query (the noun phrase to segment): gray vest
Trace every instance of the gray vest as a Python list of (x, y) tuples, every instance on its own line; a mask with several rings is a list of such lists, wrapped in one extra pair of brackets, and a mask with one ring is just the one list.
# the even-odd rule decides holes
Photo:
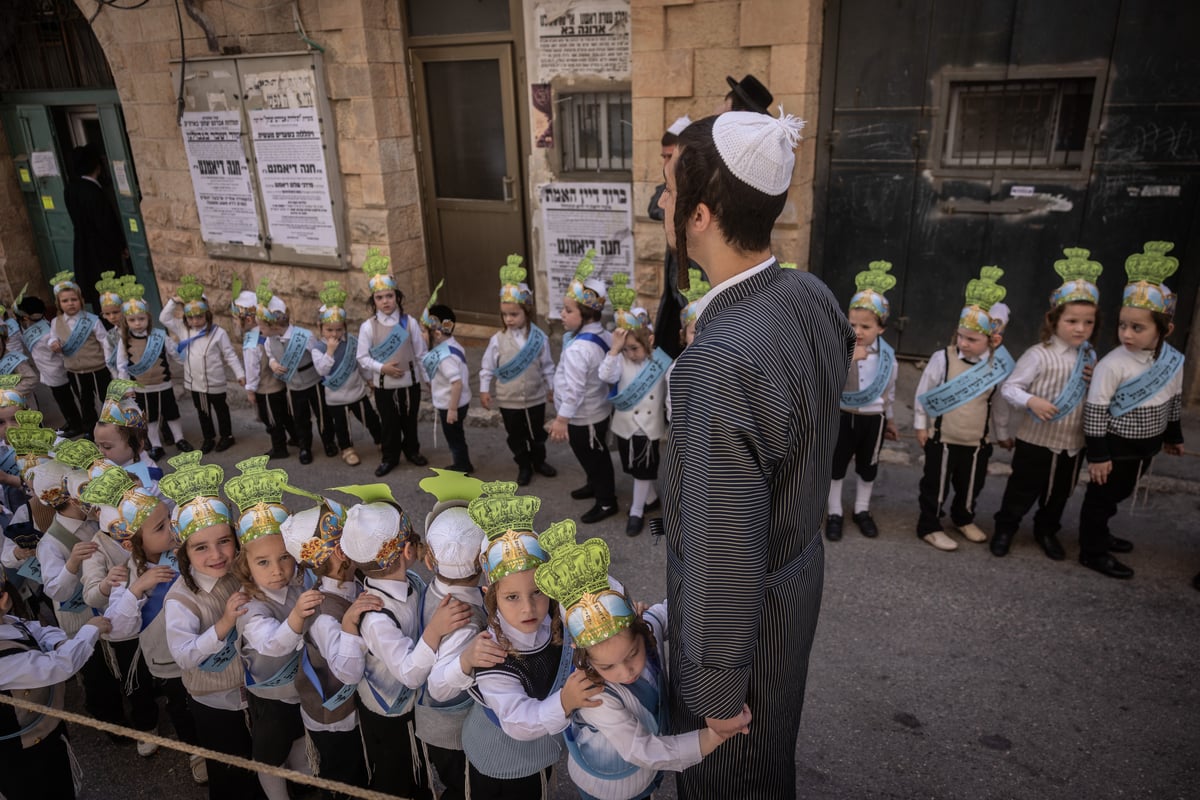
[[(210, 592), (193, 593), (187, 586), (183, 578), (177, 579), (168, 591), (164, 604), (174, 600), (179, 602), (199, 619), (200, 630), (204, 630), (214, 625), (224, 612), (226, 602), (233, 593), (240, 590), (240, 582), (230, 573), (222, 577)], [(194, 697), (224, 692), (244, 685), (244, 675), (238, 664), (231, 662), (220, 672), (209, 672), (198, 668), (182, 670), (182, 681), (189, 694)]]
[[(296, 675), (295, 686), (299, 695), (302, 710), (312, 719), (321, 724), (327, 725), (342, 721), (356, 711), (356, 704), (353, 695), (339, 706), (331, 710), (324, 707), (322, 697), (329, 698), (345, 686), (332, 673), (326, 660), (315, 643), (306, 632), (305, 639), (305, 646), (308, 658), (321, 685), (320, 692), (308, 677), (303, 669)], [(351, 602), (337, 595), (325, 594), (317, 613), (329, 615), (340, 623)]]
[[(422, 691), (414, 711), (417, 736), (428, 744), (445, 749), (463, 750), (462, 737), (463, 727), (474, 702), (469, 693), (465, 691), (455, 697), (443, 702), (433, 700), (426, 691)], [(436, 584), (431, 582), (426, 592), (423, 624), (427, 626), (445, 595), (435, 588)], [(487, 625), (486, 612), (481, 604), (472, 604), (472, 619), (470, 625), (482, 631)]]
[[(291, 381), (286, 383), (287, 389), (295, 391), (302, 391), (314, 386), (319, 382), (321, 377), (314, 367), (310, 352), (306, 349), (300, 360), (299, 365)], [(270, 357), (281, 363), (286, 347), (287, 342), (280, 337), (272, 337), (267, 340), (267, 352)]]
[[(239, 634), (239, 651), (244, 667), (248, 674), (247, 687), (249, 692), (259, 697), (293, 703), (299, 702), (299, 695), (294, 680), (285, 682), (275, 686), (265, 686), (259, 685), (274, 678), (299, 655), (299, 651), (282, 656), (266, 656), (249, 646), (242, 634), (248, 619), (248, 614), (237, 618), (237, 627)], [(288, 589), (284, 604), (276, 603), (265, 595), (254, 599), (265, 604), (271, 611), (272, 617), (277, 621), (285, 624), (290, 611), (303, 591), (303, 587), (294, 582)]]
[[(541, 369), (541, 359), (540, 355), (522, 374), (505, 384), (495, 377), (492, 389), (500, 408), (519, 409), (531, 407), (545, 402), (547, 388)], [(502, 366), (515, 357), (523, 348), (507, 328), (497, 336), (497, 365)]]

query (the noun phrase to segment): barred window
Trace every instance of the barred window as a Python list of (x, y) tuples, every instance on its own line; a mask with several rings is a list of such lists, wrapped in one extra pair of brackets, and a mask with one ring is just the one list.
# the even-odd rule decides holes
[(633, 148), (632, 135), (632, 109), (631, 92), (597, 92), (565, 94), (559, 98), (559, 112), (561, 120), (563, 171), (628, 171), (632, 169)]

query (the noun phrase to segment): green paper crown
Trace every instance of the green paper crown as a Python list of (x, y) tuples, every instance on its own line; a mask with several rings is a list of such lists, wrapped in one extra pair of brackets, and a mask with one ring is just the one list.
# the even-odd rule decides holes
[(240, 512), (244, 514), (251, 508), (260, 503), (282, 505), (283, 492), (288, 488), (288, 473), (281, 469), (266, 469), (270, 456), (262, 455), (243, 460), (235, 465), (242, 474), (230, 479), (225, 486), (225, 491), (230, 500), (236, 504)]
[(882, 295), (896, 285), (897, 279), (889, 273), (893, 266), (891, 262), (879, 260), (870, 262), (866, 271), (859, 272), (855, 278), (855, 284), (858, 292), (869, 289)]
[(136, 283), (130, 283), (123, 287), (120, 293), (122, 298), (125, 302), (140, 300), (144, 299), (145, 291), (145, 287)]
[(96, 445), (90, 440), (82, 439), (72, 440), (61, 443), (55, 451), (54, 459), (74, 469), (87, 470), (98, 460), (103, 460), (104, 456)]
[(527, 271), (522, 266), (524, 260), (523, 257), (517, 254), (510, 254), (507, 258), (507, 263), (499, 269), (499, 276), (502, 285), (518, 285), (526, 279), (527, 275)]
[(234, 276), (231, 286), (231, 297), (235, 298), (242, 292), (243, 282), (240, 276)]
[(11, 374), (0, 375), (0, 391), (14, 391), (22, 379), (21, 375)]
[(43, 416), (41, 412), (30, 410), (22, 410), (15, 413), (14, 418), (16, 425), (8, 429), (5, 437), (17, 455), (47, 455), (56, 440), (55, 431), (41, 426)]
[(442, 279), (434, 289), (425, 306), (426, 310), (435, 305), (437, 300), (438, 295), (444, 284), (444, 279)]
[(100, 280), (96, 282), (95, 287), (98, 293), (103, 294), (108, 293), (112, 293), (120, 295), (120, 290), (122, 283), (117, 279), (115, 271), (105, 271), (100, 273)]
[(118, 507), (125, 493), (138, 485), (131, 474), (123, 469), (109, 469), (87, 483), (80, 496), (80, 500), (87, 503)]
[(259, 304), (264, 306), (268, 305), (274, 294), (270, 287), (270, 280), (263, 277), (255, 291), (256, 298)]
[(389, 485), (382, 483), (361, 485), (350, 485), (330, 488), (330, 491), (338, 491), (357, 497), (365, 503), (384, 502), (400, 505), (395, 498)]
[(983, 266), (980, 271), (980, 277), (969, 281), (965, 294), (967, 306), (977, 306), (986, 312), (996, 303), (1000, 302), (1006, 296), (1007, 290), (996, 282), (1005, 274), (1002, 269), (996, 266)]
[(470, 502), (468, 512), (474, 521), (484, 532), (490, 542), (502, 537), (507, 531), (533, 531), (533, 520), (540, 507), (541, 499), (531, 496), (516, 496), (517, 483), (513, 482), (489, 482), (482, 485), (483, 494)]
[(693, 303), (700, 299), (711, 289), (711, 285), (706, 281), (703, 280), (703, 274), (701, 270), (694, 268), (688, 268), (689, 282), (689, 287), (683, 293), (689, 303)]
[(1131, 255), (1126, 259), (1125, 267), (1129, 282), (1144, 282), (1156, 285), (1160, 285), (1177, 271), (1179, 263), (1177, 258), (1166, 255), (1174, 248), (1173, 242), (1159, 241), (1148, 241), (1143, 246), (1144, 253)]
[(434, 469), (435, 477), (426, 477), (419, 482), (419, 487), (436, 498), (439, 503), (455, 500), (470, 502), (479, 497), (483, 491), (484, 483), (478, 479), (470, 477), (463, 473), (448, 470)]
[(574, 279), (582, 284), (585, 281), (592, 275), (595, 270), (594, 258), (597, 254), (594, 249), (589, 248), (579, 263), (574, 274)]
[(61, 283), (68, 282), (74, 282), (75, 274), (73, 271), (65, 270), (57, 273), (50, 279), (51, 286), (55, 286)]
[(542, 593), (559, 602), (565, 609), (575, 605), (586, 593), (597, 594), (609, 590), (608, 570), (610, 562), (610, 553), (607, 543), (599, 538), (592, 538), (579, 545), (575, 542), (576, 528), (574, 521), (568, 519), (553, 524), (539, 536), (539, 542), (551, 557), (549, 562), (537, 568), (535, 575), (535, 583)]
[(18, 308), (25, 296), (25, 294), (28, 288), (28, 283), (26, 283), (21, 290), (14, 299), (12, 303), (12, 308)]
[(623, 310), (627, 311), (632, 308), (637, 296), (636, 291), (628, 286), (630, 276), (625, 273), (614, 273), (611, 278), (611, 282), (608, 292), (608, 296), (612, 303), (615, 310)]
[(114, 379), (110, 381), (106, 394), (106, 399), (118, 403), (133, 393), (138, 385), (136, 381), (121, 379)]
[(367, 276), (372, 277), (379, 275), (387, 275), (390, 269), (390, 259), (382, 254), (379, 248), (370, 248), (367, 252), (366, 256), (362, 265), (362, 270)]
[(202, 299), (204, 292), (204, 287), (199, 283), (197, 278), (193, 275), (184, 275), (176, 293), (184, 303), (194, 302)]
[(162, 493), (175, 502), (178, 506), (182, 506), (198, 497), (219, 497), (220, 490), (224, 477), (223, 469), (217, 464), (201, 464), (202, 454), (197, 450), (176, 455), (167, 461), (176, 471), (166, 475), (158, 482)]
[(319, 292), (319, 298), (324, 305), (328, 308), (337, 307), (342, 309), (345, 305), (348, 294), (342, 287), (338, 281), (332, 280), (325, 282), (325, 287)]
[(1063, 252), (1066, 258), (1055, 261), (1053, 267), (1057, 274), (1066, 282), (1081, 280), (1094, 284), (1104, 269), (1100, 262), (1089, 260), (1090, 251), (1083, 248), (1071, 247), (1064, 248)]

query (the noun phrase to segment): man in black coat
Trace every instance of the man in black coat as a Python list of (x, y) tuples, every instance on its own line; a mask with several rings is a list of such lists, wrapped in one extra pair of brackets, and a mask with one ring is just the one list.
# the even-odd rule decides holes
[(103, 158), (94, 146), (87, 145), (75, 148), (72, 152), (73, 179), (66, 188), (65, 201), (74, 229), (74, 242), (73, 247), (75, 279), (82, 291), (84, 302), (92, 304), (94, 310), (98, 312), (98, 294), (94, 286), (103, 271), (112, 270), (120, 276), (130, 271), (126, 264), (127, 249), (120, 217), (109, 191), (99, 182), (103, 171)]

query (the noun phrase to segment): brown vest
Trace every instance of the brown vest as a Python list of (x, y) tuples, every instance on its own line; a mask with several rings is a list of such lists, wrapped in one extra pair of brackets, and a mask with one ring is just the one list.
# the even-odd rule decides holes
[[(171, 381), (171, 376), (166, 354), (166, 348), (171, 345), (169, 338), (164, 344), (156, 363), (145, 372), (136, 376), (130, 376), (142, 386), (150, 386), (162, 384)], [(130, 334), (126, 348), (130, 367), (140, 362), (145, 351), (149, 340), (149, 336), (140, 338)]]
[[(321, 724), (332, 724), (345, 719), (356, 710), (356, 696), (352, 695), (339, 706), (331, 711), (323, 706), (322, 694), (326, 700), (346, 686), (333, 675), (327, 661), (306, 631), (305, 644), (307, 657), (321, 685), (320, 693), (303, 669), (296, 675), (295, 684), (300, 697), (301, 708), (309, 717)], [(317, 613), (327, 615), (340, 622), (351, 603), (342, 597), (326, 593)]]
[[(935, 424), (938, 432), (938, 442), (975, 447), (987, 442), (990, 413), (990, 401), (995, 388), (993, 387), (966, 403), (938, 418)], [(946, 349), (947, 368), (946, 381), (951, 380), (975, 366), (958, 357), (954, 345)]]
[(279, 378), (270, 367), (268, 357), (264, 354), (259, 363), (259, 381), (257, 393), (262, 394), (274, 394), (284, 390), (285, 386)]
[[(508, 383), (501, 382), (496, 376), (492, 388), (499, 408), (521, 409), (544, 403), (546, 399), (546, 385), (541, 369), (540, 353), (538, 358), (522, 373)], [(514, 358), (523, 348), (508, 329), (498, 334), (497, 365), (502, 366)]]
[[(418, 365), (413, 344), (413, 338), (411, 334), (387, 361), (389, 363), (395, 363), (410, 372), (413, 384), (419, 383)], [(385, 326), (379, 322), (378, 317), (372, 317), (370, 321), (371, 327), (371, 346), (375, 347), (384, 342), (392, 332), (392, 328)], [(408, 326), (408, 315), (401, 315), (398, 325)], [(384, 376), (380, 375), (377, 386), (383, 386)]]
[[(63, 352), (64, 363), (68, 371), (76, 373), (94, 372), (106, 368), (103, 348), (94, 335), (89, 334), (84, 343), (73, 356), (68, 356)], [(54, 331), (61, 343), (65, 346), (70, 337), (72, 332), (68, 327), (65, 314), (59, 314), (54, 321)], [(82, 319), (76, 324), (86, 324)]]
[[(193, 593), (187, 586), (183, 578), (176, 580), (167, 593), (164, 604), (173, 600), (178, 601), (198, 618), (201, 631), (210, 627), (222, 616), (228, 598), (241, 589), (240, 582), (229, 572), (219, 580), (211, 592)], [(244, 686), (244, 673), (239, 659), (235, 658), (221, 672), (208, 672), (198, 668), (182, 670), (182, 681), (189, 694), (194, 697), (221, 692)]]
[[(58, 718), (44, 715), (34, 723), (38, 713), (6, 706), (15, 714), (16, 728), (12, 730), (0, 730), (0, 735), (6, 735), (23, 729), (34, 722), (32, 727), (20, 737), (22, 749), (28, 748), (39, 743), (57, 728), (60, 721)], [(66, 691), (65, 682), (54, 685), (30, 689), (8, 691), (3, 692), (11, 697), (42, 705), (46, 705), (59, 710), (63, 709)], [(3, 669), (6, 656), (39, 651), (38, 645), (18, 640), (0, 640), (0, 669)]]

